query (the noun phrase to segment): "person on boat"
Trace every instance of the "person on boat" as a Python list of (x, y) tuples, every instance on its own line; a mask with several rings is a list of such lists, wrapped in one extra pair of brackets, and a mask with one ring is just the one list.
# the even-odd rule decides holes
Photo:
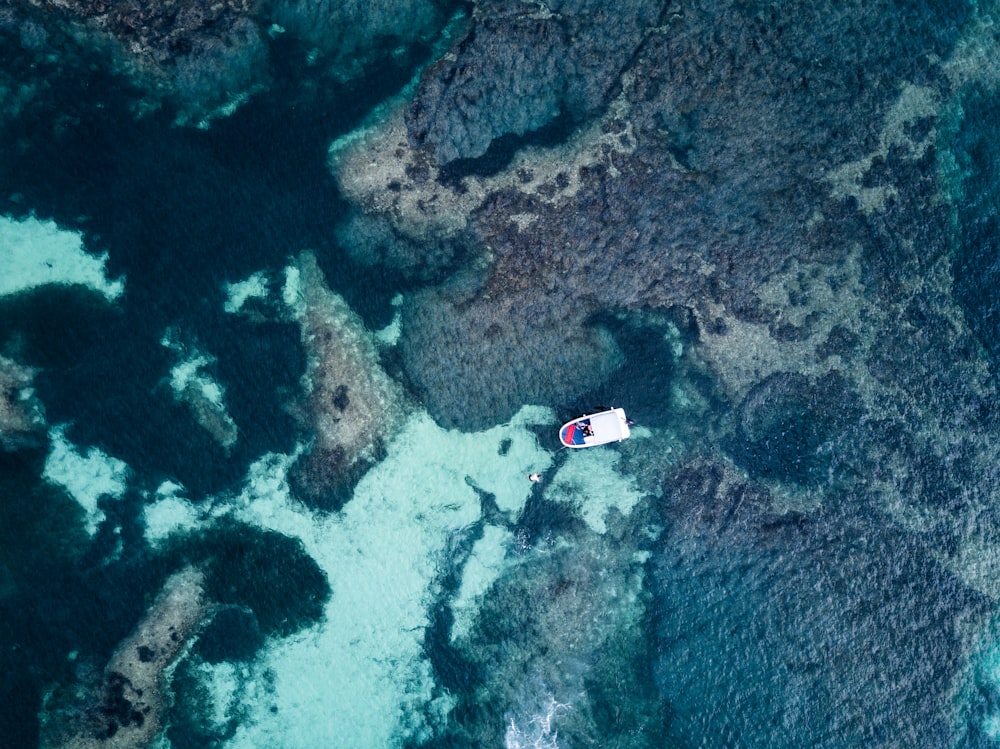
[(593, 436), (593, 430), (592, 426), (589, 421), (584, 421), (586, 422), (581, 422), (581, 430), (584, 436)]

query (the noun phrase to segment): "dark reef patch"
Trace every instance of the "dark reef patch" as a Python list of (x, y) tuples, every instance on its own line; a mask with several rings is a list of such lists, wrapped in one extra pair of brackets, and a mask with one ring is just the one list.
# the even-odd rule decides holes
[[(0, 568), (4, 573), (0, 605), (0, 664), (4, 671), (5, 699), (0, 710), (0, 727), (11, 746), (38, 746), (39, 716), (42, 695), (58, 684), (56, 703), (62, 704), (63, 685), (75, 684), (90, 671), (95, 681), (98, 673), (96, 665), (105, 663), (119, 643), (132, 631), (146, 610), (148, 590), (159, 590), (171, 569), (168, 561), (148, 554), (134, 544), (127, 527), (117, 536), (106, 523), (92, 542), (83, 533), (79, 507), (60, 490), (37, 479), (44, 455), (30, 456), (24, 450), (17, 454), (18, 465), (0, 463), (0, 498), (12, 505), (5, 508), (5, 528), (17, 535), (16, 539), (4, 539)], [(133, 724), (138, 720), (121, 700), (121, 685), (111, 681), (98, 709), (106, 714), (97, 722), (108, 727)], [(17, 508), (30, 511), (30, 520)]]
[[(950, 744), (952, 678), (964, 659), (963, 623), (983, 617), (992, 609), (988, 599), (967, 589), (926, 552), (925, 539), (890, 528), (881, 518), (834, 509), (818, 516), (777, 515), (763, 496), (748, 502), (718, 467), (689, 465), (665, 484), (665, 509), (669, 524), (650, 563), (650, 580), (657, 599), (659, 650), (656, 668), (659, 687), (673, 714), (667, 738), (682, 745), (752, 747), (829, 747), (898, 744), (929, 749)], [(854, 503), (846, 496), (829, 503), (847, 509)]]
[(301, 542), (278, 533), (230, 522), (224, 522), (196, 535), (174, 541), (166, 554), (170, 558), (180, 558), (198, 565), (206, 571), (205, 591), (207, 599), (240, 609), (244, 608), (254, 612), (262, 636), (287, 636), (314, 623), (322, 617), (324, 606), (331, 594), (331, 588), (323, 572), (303, 548)]
[[(52, 90), (45, 90), (54, 77), (31, 69), (34, 65), (57, 75), (89, 77), (96, 71), (115, 70), (129, 87), (132, 101), (138, 111), (169, 110), (168, 118), (187, 124), (201, 124), (268, 88), (287, 82), (285, 66), (275, 48), (284, 43), (296, 46), (295, 77), (319, 77), (337, 85), (364, 72), (367, 86), (385, 66), (408, 66), (430, 54), (432, 45), (458, 4), (449, 0), (419, 0), (408, 5), (404, 12), (391, 2), (354, 5), (335, 2), (298, 3), (279, 0), (163, 0), (152, 5), (132, 0), (40, 0), (34, 3), (6, 3), (0, 10), (0, 32), (10, 40), (2, 46), (15, 61), (27, 61), (22, 80), (43, 84), (17, 89), (3, 102), (17, 118), (24, 106), (51, 99)], [(66, 102), (68, 112), (73, 114), (75, 102)], [(0, 111), (0, 130), (6, 114)], [(0, 81), (6, 76), (0, 65)]]
[(963, 101), (964, 116), (951, 146), (960, 177), (960, 193), (956, 205), (960, 236), (953, 260), (956, 299), (962, 307), (970, 326), (989, 354), (994, 374), (1000, 372), (1000, 311), (996, 291), (1000, 284), (1000, 190), (1000, 149), (997, 144), (1000, 133), (1000, 96), (974, 89)]
[[(463, 569), (471, 555), (474, 545), (483, 535), (485, 524), (481, 521), (450, 537), (448, 548), (437, 583), (441, 587), (438, 601), (430, 610), (430, 621), (425, 630), (423, 645), (424, 653), (433, 667), (438, 688), (445, 690), (452, 694), (468, 692), (482, 682), (481, 664), (473, 663), (451, 643), (451, 632), (454, 620), (450, 605), (460, 589)], [(483, 505), (491, 504), (495, 509), (495, 497), (475, 486), (471, 481), (466, 482), (477, 492)]]
[(581, 3), (576, 0), (550, 2), (543, 14), (532, 6), (511, 5), (500, 0), (480, 2), (464, 36), (453, 47), (454, 55), (443, 57), (422, 75), (420, 91), (405, 113), (411, 141), (430, 150), (437, 164), (481, 158), (500, 137), (514, 136), (499, 146), (501, 152), (516, 144), (525, 133), (542, 131), (560, 118), (577, 122), (587, 120), (605, 107), (607, 98), (642, 39), (645, 28), (654, 25), (662, 9), (657, 0), (639, 0), (625, 5), (608, 2)]
[(246, 661), (252, 658), (265, 641), (256, 616), (248, 607), (230, 605), (217, 610), (200, 634), (196, 644), (197, 653), (206, 662), (215, 664), (225, 661)]
[(838, 356), (845, 360), (849, 359), (857, 350), (860, 342), (858, 335), (841, 325), (835, 325), (830, 331), (826, 339), (816, 350), (817, 356), (821, 361), (833, 356)]
[(593, 321), (610, 332), (623, 355), (623, 363), (603, 384), (576, 399), (576, 403), (556, 402), (556, 411), (570, 419), (586, 411), (596, 410), (599, 403), (611, 406), (627, 406), (628, 417), (639, 424), (653, 428), (673, 425), (678, 415), (675, 389), (682, 375), (707, 398), (715, 396), (708, 383), (690, 379), (690, 373), (683, 358), (697, 342), (699, 331), (697, 322), (688, 307), (676, 306), (669, 309), (616, 315), (600, 314)]
[(339, 445), (328, 448), (314, 445), (296, 459), (288, 473), (288, 482), (294, 496), (311, 508), (323, 512), (338, 512), (353, 496), (354, 489), (373, 463), (380, 461), (385, 455), (385, 447), (380, 440), (375, 446), (371, 460), (365, 459), (351, 461), (345, 448)]
[(797, 373), (779, 372), (765, 378), (750, 389), (736, 411), (737, 426), (728, 446), (729, 450), (752, 475), (761, 478), (783, 478), (802, 483), (819, 483), (829, 480), (828, 472), (838, 443), (846, 439), (848, 430), (863, 412), (859, 399), (841, 374), (832, 372), (814, 381)]
[[(38, 479), (44, 465), (45, 453), (40, 450), (22, 450), (16, 453), (0, 452), (0, 511), (5, 519), (0, 529), (0, 672), (5, 676), (0, 682), (0, 734), (11, 747), (37, 746), (39, 727), (37, 714), (42, 694), (52, 681), (71, 678), (72, 669), (65, 656), (75, 645), (73, 632), (63, 628), (68, 623), (61, 606), (75, 604), (77, 594), (70, 585), (64, 586), (62, 568), (79, 565), (79, 554), (87, 540), (83, 529), (81, 508), (65, 492)], [(72, 594), (68, 600), (61, 598), (64, 593)]]
[(559, 400), (578, 397), (599, 385), (617, 365), (617, 352), (612, 340), (597, 325), (587, 325), (583, 319), (565, 320), (553, 319), (548, 312), (551, 300), (541, 297), (530, 300), (518, 297), (479, 300), (470, 304), (461, 280), (443, 288), (417, 293), (404, 304), (400, 347), (407, 372), (422, 402), (440, 425), (473, 431), (507, 421), (524, 403), (553, 404)]
[(538, 128), (521, 134), (507, 133), (493, 140), (485, 153), (474, 158), (456, 158), (441, 167), (438, 178), (439, 182), (459, 188), (464, 177), (489, 177), (499, 173), (508, 167), (519, 150), (529, 147), (552, 147), (565, 141), (573, 132), (577, 124), (569, 114), (562, 113)]

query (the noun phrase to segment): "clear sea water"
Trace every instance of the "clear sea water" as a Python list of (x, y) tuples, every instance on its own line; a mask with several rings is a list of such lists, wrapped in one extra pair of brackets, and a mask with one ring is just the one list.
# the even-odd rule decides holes
[[(687, 409), (678, 406), (678, 351), (692, 344), (683, 325), (607, 316), (624, 360), (615, 377), (582, 399), (526, 406), (511, 420), (475, 434), (441, 428), (415, 403), (392, 440), (336, 512), (299, 502), (285, 476), (289, 459), (307, 437), (289, 408), (308, 357), (294, 319), (227, 312), (227, 285), (261, 275), (273, 300), (294, 256), (312, 250), (329, 284), (374, 332), (392, 324), (396, 298), (420, 284), (384, 267), (359, 265), (336, 237), (350, 212), (328, 167), (328, 146), (404, 87), (429, 52), (398, 58), (352, 83), (315, 87), (276, 45), (276, 82), (206, 130), (175, 126), (166, 112), (135, 117), (126, 83), (99, 73), (55, 77), (54, 108), (17, 124), (17, 142), (0, 149), (0, 217), (33, 242), (52, 226), (94, 258), (106, 252), (105, 278), (124, 279), (125, 292), (111, 301), (85, 286), (42, 285), (0, 297), (0, 350), (36, 368), (35, 391), (52, 431), (39, 447), (0, 453), (0, 746), (37, 746), (46, 707), (99, 670), (141, 618), (167, 577), (186, 562), (210, 571), (209, 595), (219, 605), (174, 669), (160, 747), (620, 747), (991, 746), (1000, 738), (1000, 640), (988, 635), (994, 602), (956, 581), (929, 551), (936, 543), (841, 510), (779, 516), (759, 533), (744, 532), (754, 497), (733, 497), (728, 507), (690, 506), (720, 476), (691, 468), (666, 489), (659, 479), (714, 423), (723, 400), (704, 371), (685, 374)], [(628, 406), (637, 427), (630, 443), (583, 455), (557, 450), (555, 428), (573, 409), (611, 402)], [(202, 382), (219, 386), (239, 436), (227, 449), (173, 393), (171, 371), (194, 360)], [(974, 287), (970, 307), (993, 306), (994, 289)], [(0, 246), (0, 274), (15, 273), (13, 255)], [(390, 350), (381, 363), (408, 388)], [(983, 128), (995, 133), (996, 115), (984, 104)], [(972, 249), (962, 261), (996, 268)], [(993, 348), (996, 326), (980, 336)]]

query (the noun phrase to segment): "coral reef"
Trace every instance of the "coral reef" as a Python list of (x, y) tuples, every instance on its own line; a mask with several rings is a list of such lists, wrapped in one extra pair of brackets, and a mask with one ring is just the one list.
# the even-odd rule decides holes
[(288, 32), (334, 58), (339, 65), (352, 61), (356, 67), (361, 65), (376, 43), (390, 39), (400, 42), (409, 43), (428, 39), (443, 22), (444, 5), (430, 0), (408, 0), (402, 3), (385, 0), (369, 2), (342, 2), (338, 0), (315, 0), (306, 4), (295, 0), (274, 0), (266, 12), (267, 17)]
[(173, 391), (175, 401), (186, 405), (195, 421), (228, 453), (236, 442), (239, 434), (238, 426), (229, 413), (225, 399), (225, 388), (210, 375), (202, 370), (215, 364), (216, 359), (197, 350), (190, 350), (177, 339), (177, 331), (168, 330), (161, 340), (162, 345), (176, 353), (181, 360), (170, 369), (170, 386)]
[[(404, 303), (401, 348), (409, 374), (422, 393), (422, 400), (442, 425), (468, 429), (485, 428), (510, 415), (520, 403), (551, 403), (592, 390), (621, 364), (621, 353), (611, 336), (600, 326), (584, 325), (581, 311), (553, 321), (542, 313), (551, 303), (548, 299), (528, 299), (522, 295), (499, 292), (471, 300), (460, 284), (420, 293)], [(463, 400), (469, 390), (477, 393), (475, 399)], [(456, 383), (455, 372), (463, 372), (461, 381)]]
[(623, 530), (624, 524), (616, 523), (615, 531), (604, 534), (567, 534), (565, 538), (526, 551), (486, 593), (471, 631), (456, 640), (449, 668), (464, 674), (465, 700), (457, 709), (442, 742), (476, 746), (500, 744), (506, 735), (508, 746), (531, 745), (532, 737), (548, 746), (594, 745), (635, 749), (657, 745), (665, 715), (650, 676), (644, 620), (650, 600), (643, 592), (642, 566), (630, 543), (620, 541), (636, 529)]
[(455, 271), (458, 260), (462, 254), (462, 248), (453, 241), (443, 237), (436, 241), (426, 239), (419, 241), (398, 231), (388, 219), (381, 215), (361, 212), (356, 212), (350, 219), (338, 226), (337, 239), (349, 252), (352, 260), (362, 266), (374, 266), (395, 271), (403, 278), (416, 280), (423, 283), (444, 281), (450, 273)]
[(953, 178), (960, 235), (955, 254), (954, 272), (956, 297), (977, 337), (982, 340), (995, 370), (1000, 359), (1000, 338), (996, 322), (995, 293), (1000, 272), (1000, 228), (996, 213), (996, 195), (1000, 180), (1000, 158), (992, 147), (992, 133), (981, 124), (995, 121), (1000, 107), (1000, 97), (987, 87), (978, 85), (971, 88), (956, 110), (961, 113), (961, 121), (949, 123), (954, 131), (951, 135), (951, 152), (955, 161)]
[[(703, 421), (670, 427), (690, 439), (679, 448), (687, 467), (663, 477), (660, 527), (665, 529), (650, 566), (661, 613), (658, 688), (676, 716), (672, 739), (709, 745), (836, 743), (945, 745), (955, 713), (950, 691), (974, 631), (1000, 593), (1000, 524), (994, 506), (1000, 471), (995, 310), (997, 160), (985, 122), (995, 120), (1000, 51), (989, 13), (965, 4), (923, 3), (904, 19), (889, 2), (755, 4), (697, 2), (663, 8), (641, 30), (630, 55), (609, 61), (614, 83), (594, 81), (601, 102), (560, 119), (559, 95), (573, 88), (573, 65), (564, 78), (546, 67), (567, 19), (548, 16), (543, 7), (478, 5), (468, 31), (421, 80), (407, 108), (333, 148), (332, 166), (345, 192), (363, 211), (388, 219), (399, 234), (434, 243), (445, 237), (466, 247), (467, 266), (446, 281), (411, 295), (403, 305), (401, 349), (406, 369), (439, 422), (471, 429), (535, 400), (563, 407), (614, 374), (634, 319), (669, 312), (690, 322), (673, 382), (691, 382), (716, 403)], [(607, 348), (594, 345), (607, 310), (620, 313)], [(510, 71), (507, 60), (525, 60), (525, 87)], [(501, 650), (511, 632), (480, 633)], [(486, 72), (493, 56), (500, 59), (498, 87)], [(580, 20), (581, 48), (589, 44), (585, 13)]]
[(406, 118), (410, 138), (415, 145), (429, 150), (438, 164), (483, 156), (495, 140), (506, 135), (521, 136), (537, 130), (561, 117), (572, 123), (586, 121), (605, 108), (611, 90), (641, 43), (647, 28), (655, 25), (663, 7), (657, 0), (639, 0), (627, 4), (570, 0), (540, 3), (485, 0), (478, 2), (465, 36), (422, 76), (421, 91), (407, 109)]
[(44, 14), (26, 21), (39, 30), (34, 47), (44, 51), (60, 37), (74, 39), (81, 49), (91, 49), (111, 61), (109, 67), (125, 74), (156, 98), (165, 97), (190, 110), (196, 118), (234, 100), (267, 82), (267, 49), (259, 22), (253, 18), (254, 4), (245, 0), (210, 2), (206, 0), (171, 0), (153, 5), (129, 0), (101, 0), (97, 2), (50, 2), (46, 0), (37, 4)]

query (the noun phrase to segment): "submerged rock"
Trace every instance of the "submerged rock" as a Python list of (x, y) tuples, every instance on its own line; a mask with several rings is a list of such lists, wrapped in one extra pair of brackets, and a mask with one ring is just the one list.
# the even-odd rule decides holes
[(353, 61), (358, 68), (365, 63), (378, 43), (391, 39), (397, 42), (410, 43), (427, 40), (444, 21), (445, 4), (427, 0), (411, 0), (401, 3), (390, 0), (373, 0), (363, 3), (345, 3), (338, 0), (313, 0), (307, 3), (296, 0), (271, 0), (265, 16), (288, 32), (333, 58), (339, 65)]
[[(33, 106), (50, 104), (53, 78), (75, 78), (118, 74), (139, 113), (169, 105), (178, 123), (205, 126), (211, 118), (229, 114), (252, 95), (270, 87), (278, 77), (289, 74), (299, 79), (307, 69), (337, 83), (361, 77), (367, 66), (400, 63), (414, 50), (426, 47), (447, 21), (448, 5), (425, 0), (400, 5), (392, 3), (291, 2), (284, 0), (168, 0), (152, 3), (135, 0), (40, 0), (30, 3), (0, 3), (0, 30), (5, 68), (0, 74), (0, 128)], [(289, 41), (284, 50), (277, 52), (273, 40), (280, 36)], [(287, 69), (289, 62), (299, 69), (293, 73)]]
[(802, 483), (829, 481), (833, 452), (847, 436), (848, 430), (863, 412), (856, 396), (839, 373), (831, 372), (815, 382), (798, 373), (781, 372), (771, 375), (755, 385), (737, 408), (738, 426), (732, 442), (733, 452), (752, 475), (776, 478), (786, 478)]
[(226, 661), (247, 661), (256, 655), (265, 640), (256, 616), (248, 607), (231, 606), (218, 609), (198, 639), (198, 653), (205, 662), (214, 664)]
[(443, 745), (571, 746), (586, 745), (632, 749), (661, 746), (664, 712), (652, 681), (645, 619), (650, 600), (643, 591), (641, 558), (628, 543), (619, 543), (612, 533), (605, 534), (567, 534), (547, 548), (525, 550), (519, 564), (514, 562), (484, 595), (471, 631), (456, 638), (447, 665), (463, 676), (462, 698), (439, 742)]
[(520, 137), (562, 118), (569, 124), (586, 121), (606, 107), (612, 90), (649, 29), (655, 25), (664, 5), (658, 0), (639, 0), (628, 3), (558, 0), (545, 4), (480, 0), (464, 37), (451, 52), (423, 73), (420, 92), (407, 109), (406, 118), (411, 142), (430, 151), (438, 164), (484, 156), (496, 140), (504, 136)]
[(204, 370), (217, 362), (214, 358), (195, 349), (191, 350), (177, 339), (176, 331), (169, 329), (161, 340), (162, 345), (176, 353), (180, 361), (170, 369), (170, 385), (176, 402), (185, 404), (195, 421), (228, 453), (235, 444), (239, 435), (239, 429), (227, 408), (225, 387)]
[(157, 97), (163, 96), (196, 114), (203, 114), (232, 101), (267, 82), (267, 51), (260, 25), (252, 16), (254, 3), (244, 0), (169, 0), (151, 5), (133, 0), (100, 0), (96, 2), (46, 2), (39, 3), (49, 14), (47, 21), (62, 19), (60, 32), (75, 38), (82, 46), (100, 50), (110, 61), (109, 68), (118, 69)]
[(35, 395), (32, 385), (36, 370), (22, 365), (11, 359), (0, 355), (0, 450), (12, 451), (27, 447), (37, 447), (44, 442), (46, 424), (41, 404)]
[(111, 658), (97, 687), (83, 697), (85, 703), (75, 708), (59, 707), (44, 714), (41, 746), (46, 748), (81, 749), (101, 749), (115, 747), (138, 749), (149, 745), (163, 726), (163, 716), (168, 704), (167, 679), (166, 673), (179, 656), (208, 611), (203, 589), (204, 575), (193, 567), (187, 567), (168, 579), (154, 602), (132, 634), (121, 643)]
[(405, 403), (401, 389), (382, 369), (373, 336), (341, 297), (329, 290), (314, 256), (305, 251), (290, 270), (291, 281), (285, 291), (300, 322), (303, 344), (309, 354), (304, 382), (307, 395), (303, 416), (314, 442), (293, 468), (293, 478), (299, 490), (312, 500), (322, 503), (330, 502), (337, 489), (351, 483), (377, 458), (384, 443), (403, 416)]

